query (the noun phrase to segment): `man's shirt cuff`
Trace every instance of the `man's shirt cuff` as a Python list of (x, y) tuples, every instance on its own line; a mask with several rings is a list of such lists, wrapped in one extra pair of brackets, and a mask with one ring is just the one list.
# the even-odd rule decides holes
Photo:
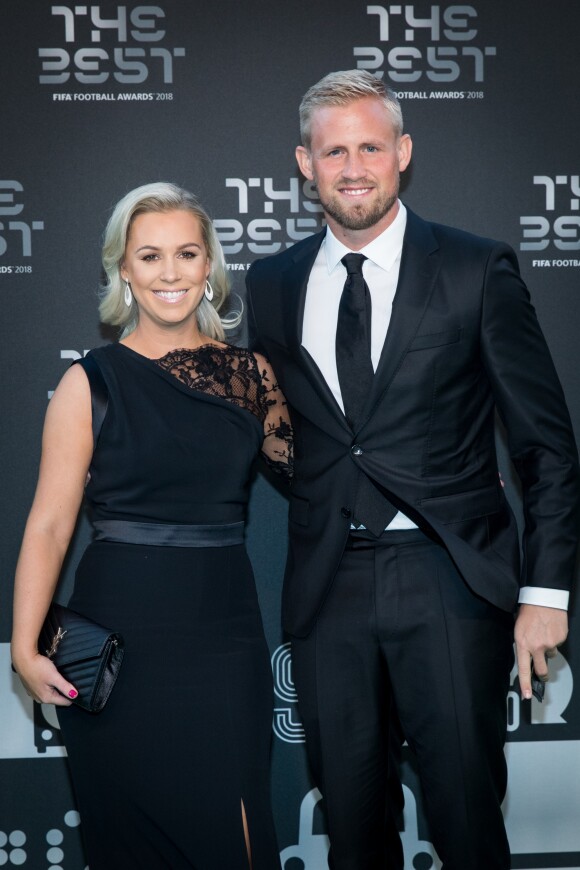
[(550, 607), (564, 610), (568, 610), (569, 598), (569, 592), (565, 590), (542, 587), (535, 587), (525, 586), (520, 589), (518, 603), (521, 604), (529, 604)]

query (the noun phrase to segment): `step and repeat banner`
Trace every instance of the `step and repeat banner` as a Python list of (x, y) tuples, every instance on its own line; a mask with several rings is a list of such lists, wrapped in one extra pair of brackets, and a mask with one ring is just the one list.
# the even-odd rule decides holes
[[(363, 0), (160, 0), (159, 5), (3, 0), (0, 10), (0, 184), (1, 388), (0, 763), (0, 866), (22, 866), (31, 870), (84, 870), (79, 817), (69, 782), (64, 749), (53, 707), (32, 704), (9, 669), (13, 569), (36, 480), (43, 417), (53, 389), (72, 360), (116, 337), (99, 326), (97, 312), (101, 235), (113, 204), (128, 190), (154, 180), (172, 181), (197, 193), (214, 220), (229, 263), (234, 290), (243, 298), (245, 273), (254, 259), (279, 251), (323, 226), (315, 189), (300, 177), (293, 159), (298, 137), (297, 105), (306, 89), (330, 70), (360, 67), (384, 79), (398, 94), (415, 148), (401, 198), (422, 216), (509, 242), (516, 250), (566, 392), (576, 430), (580, 433), (580, 370), (577, 347), (580, 328), (580, 157), (579, 64), (580, 4), (573, 0), (473, 0), (471, 4), (396, 3), (368, 4)], [(516, 869), (580, 868), (580, 615), (577, 604), (571, 615), (571, 637), (554, 662), (545, 704), (521, 703), (515, 681), (508, 697), (509, 732), (506, 750), (511, 778), (504, 810)], [(279, 628), (279, 606), (285, 551), (286, 501), (274, 482), (258, 472), (250, 507), (248, 545), (255, 568), (275, 679), (272, 771), (275, 810), (283, 870), (326, 870), (328, 849), (321, 797), (308, 773), (288, 645)], [(404, 848), (408, 870), (439, 868), (425, 820), (413, 759), (404, 750)], [(82, 517), (62, 576), (61, 598), (69, 594), (75, 565), (91, 533)], [(518, 487), (498, 428), (503, 477), (516, 514), (521, 515)], [(242, 345), (247, 337), (243, 328), (232, 339)]]

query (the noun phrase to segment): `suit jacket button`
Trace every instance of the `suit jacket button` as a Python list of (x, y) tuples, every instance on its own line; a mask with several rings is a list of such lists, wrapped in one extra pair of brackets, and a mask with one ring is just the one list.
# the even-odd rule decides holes
[(361, 456), (364, 452), (362, 447), (360, 445), (356, 444), (351, 447), (351, 451), (353, 455), (357, 456)]
[(341, 514), (345, 519), (349, 519), (352, 517), (352, 513), (350, 509), (346, 507), (342, 507), (341, 510)]

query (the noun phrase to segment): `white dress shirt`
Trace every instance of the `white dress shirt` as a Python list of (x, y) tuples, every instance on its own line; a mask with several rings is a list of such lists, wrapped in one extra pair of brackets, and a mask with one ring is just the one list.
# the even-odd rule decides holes
[[(336, 238), (328, 226), (326, 234), (312, 268), (307, 286), (302, 335), (302, 344), (316, 362), (340, 408), (344, 410), (336, 363), (336, 333), (339, 305), (347, 274), (341, 258), (352, 251)], [(398, 213), (387, 229), (359, 252), (367, 258), (363, 264), (363, 272), (372, 300), (371, 342), (371, 359), (375, 372), (378, 365), (390, 321), (393, 301), (397, 287), (407, 215), (406, 207), (398, 200)], [(567, 591), (536, 587), (521, 587), (519, 602), (567, 609), (569, 596)], [(399, 511), (388, 526), (387, 531), (417, 528), (415, 523)]]

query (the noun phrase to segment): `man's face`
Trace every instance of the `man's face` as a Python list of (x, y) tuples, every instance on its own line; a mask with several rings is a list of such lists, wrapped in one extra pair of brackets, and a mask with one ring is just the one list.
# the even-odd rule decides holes
[(304, 175), (316, 184), (319, 197), (330, 225), (341, 227), (348, 231), (376, 229), (375, 236), (388, 226), (397, 212), (390, 213), (398, 197), (400, 172), (407, 168), (411, 155), (411, 139), (406, 135), (397, 138), (388, 110), (377, 97), (363, 97), (343, 106), (326, 106), (315, 109), (311, 119), (311, 146), (309, 151), (301, 146), (296, 150), (297, 161)]

